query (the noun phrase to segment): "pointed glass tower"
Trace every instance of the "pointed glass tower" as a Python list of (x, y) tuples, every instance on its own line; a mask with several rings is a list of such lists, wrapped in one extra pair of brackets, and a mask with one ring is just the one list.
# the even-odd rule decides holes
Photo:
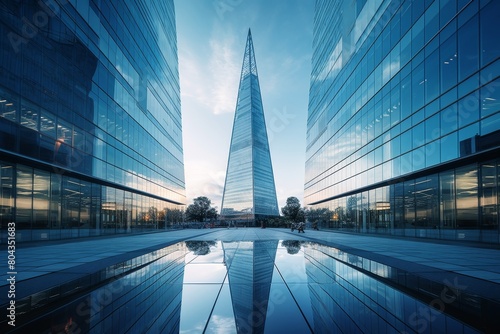
[(256, 219), (263, 217), (279, 215), (273, 172), (263, 109), (251, 33), (249, 29), (240, 80), (227, 168), (226, 177), (221, 209), (221, 218), (227, 220), (243, 221), (255, 223)]

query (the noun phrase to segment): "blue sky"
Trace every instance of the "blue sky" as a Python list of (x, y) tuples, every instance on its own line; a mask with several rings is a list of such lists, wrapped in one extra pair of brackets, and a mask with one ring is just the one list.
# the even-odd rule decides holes
[(303, 203), (306, 125), (312, 50), (312, 29), (314, 0), (175, 0), (181, 94), (181, 105), (183, 116), (183, 137), (187, 203), (191, 204), (194, 197), (207, 196), (220, 212), (221, 202), (239, 81), (248, 29), (251, 29), (264, 109), (279, 206), (284, 206), (288, 197), (295, 196)]

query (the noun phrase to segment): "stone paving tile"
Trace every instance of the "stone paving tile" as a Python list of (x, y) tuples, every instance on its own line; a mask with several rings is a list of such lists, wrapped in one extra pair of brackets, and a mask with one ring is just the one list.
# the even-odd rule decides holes
[[(303, 234), (293, 233), (288, 229), (232, 228), (226, 229), (181, 230), (146, 234), (130, 235), (107, 238), (98, 238), (90, 240), (73, 240), (60, 244), (46, 245), (42, 243), (25, 247), (21, 244), (16, 251), (17, 266), (18, 272), (25, 271), (25, 275), (18, 274), (18, 279), (41, 272), (53, 270), (57, 271), (61, 268), (68, 268), (136, 251), (182, 240), (216, 240), (233, 241), (274, 239), (285, 240), (324, 241), (346, 251), (353, 249), (359, 253), (368, 254), (390, 260), (394, 263), (401, 261), (408, 261), (409, 267), (421, 272), (422, 267), (418, 267), (414, 263), (443, 270), (462, 272), (467, 275), (478, 275), (482, 278), (486, 277), (493, 282), (498, 282), (497, 275), (487, 275), (485, 270), (478, 270), (477, 265), (487, 265), (493, 267), (489, 272), (495, 274), (500, 270), (500, 250), (495, 249), (475, 248), (466, 246), (442, 244), (423, 241), (403, 240), (378, 236), (371, 236), (308, 230)], [(0, 285), (6, 285), (6, 281), (1, 281)]]

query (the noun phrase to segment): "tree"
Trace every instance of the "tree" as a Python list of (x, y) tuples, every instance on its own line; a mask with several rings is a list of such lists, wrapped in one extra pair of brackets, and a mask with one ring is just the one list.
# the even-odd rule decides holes
[(202, 222), (206, 219), (217, 218), (217, 213), (216, 209), (211, 207), (211, 200), (204, 196), (201, 196), (194, 199), (192, 204), (189, 205), (186, 210), (186, 213), (188, 220)]
[(294, 222), (300, 222), (304, 221), (304, 210), (305, 209), (301, 208), (300, 201), (295, 197), (289, 197), (288, 199), (287, 197), (286, 205), (283, 207), (281, 209), (282, 214), (288, 219)]
[(282, 246), (283, 246), (287, 249), (287, 253), (293, 255), (293, 254), (297, 254), (300, 251), (301, 247), (301, 242), (296, 240), (285, 240), (283, 241), (282, 242)]
[(164, 211), (164, 218), (168, 224), (179, 223), (183, 221), (182, 218), (184, 212), (181, 210), (177, 208), (171, 209), (165, 208)]
[(217, 242), (213, 241), (185, 241), (185, 243), (188, 249), (195, 255), (206, 255), (210, 253), (210, 247), (215, 247)]

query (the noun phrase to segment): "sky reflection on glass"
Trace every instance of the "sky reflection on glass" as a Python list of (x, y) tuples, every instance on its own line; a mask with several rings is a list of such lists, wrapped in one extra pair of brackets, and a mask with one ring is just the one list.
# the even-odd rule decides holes
[[(133, 333), (142, 331), (168, 333), (349, 333), (455, 332), (472, 333), (478, 332), (460, 321), (432, 307), (432, 302), (426, 301), (423, 289), (430, 286), (424, 277), (408, 275), (400, 270), (335, 248), (313, 242), (296, 241), (259, 240), (236, 242), (214, 241), (185, 241), (126, 262), (137, 266), (114, 265), (104, 271), (103, 277), (112, 281), (60, 307), (50, 307), (43, 316), (31, 321), (17, 332), (50, 332), (55, 324), (63, 327), (69, 323), (85, 332), (98, 333), (108, 332)], [(476, 325), (478, 316), (473, 311), (463, 308), (459, 316), (463, 320)], [(437, 286), (436, 296), (445, 292), (448, 301), (452, 292), (448, 286)], [(473, 298), (467, 290), (456, 292), (463, 298)], [(442, 310), (449, 312), (453, 305), (447, 304)], [(397, 283), (403, 277), (409, 284)], [(477, 303), (484, 302), (477, 296)]]
[[(343, 332), (369, 332), (373, 330), (381, 332), (412, 332), (422, 330), (444, 330), (455, 327), (474, 331), (458, 321), (399, 291), (352, 267), (350, 263), (362, 268), (365, 263), (373, 274), (386, 278), (392, 268), (319, 244), (293, 241), (214, 242), (209, 245), (198, 244), (199, 248), (190, 247), (191, 251), (186, 257), (182, 298), (180, 333), (252, 333), (256, 332), (273, 333), (281, 332), (298, 333), (338, 331)], [(423, 312), (433, 316), (427, 319), (422, 316)]]

